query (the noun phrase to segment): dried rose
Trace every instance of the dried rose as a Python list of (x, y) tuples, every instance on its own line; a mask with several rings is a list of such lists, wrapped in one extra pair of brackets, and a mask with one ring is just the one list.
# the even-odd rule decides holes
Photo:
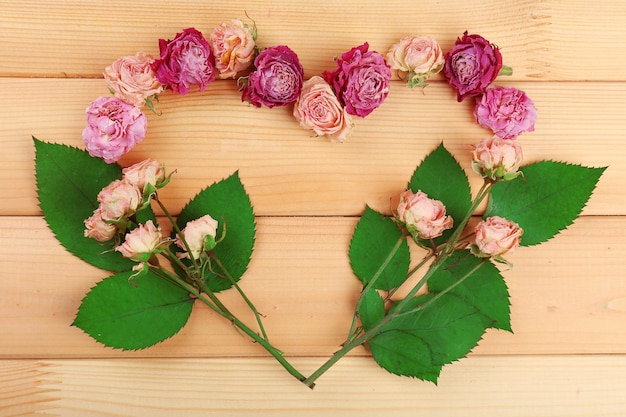
[(264, 105), (270, 108), (277, 106), (283, 106), (295, 101), (300, 94), (303, 83), (303, 68), (296, 53), (287, 46), (280, 45), (267, 48), (258, 55), (254, 62), (255, 69), (248, 78), (242, 94), (242, 101), (247, 101), (258, 108)]
[(228, 23), (223, 23), (216, 27), (210, 35), (208, 40), (215, 60), (215, 66), (219, 73), (219, 77), (223, 79), (230, 78), (235, 78), (239, 72), (243, 71), (250, 67), (254, 59), (255, 51), (255, 42), (252, 29), (244, 24), (241, 20), (236, 19)]
[(126, 258), (139, 262), (147, 262), (153, 254), (157, 252), (163, 240), (163, 238), (159, 227), (155, 226), (151, 219), (144, 224), (140, 224), (125, 236), (125, 240), (121, 245), (117, 246), (115, 250), (119, 252)]
[(482, 139), (472, 152), (473, 156), (472, 165), (473, 170), (482, 177), (494, 180), (500, 179), (509, 180), (516, 178), (519, 174), (518, 170), (523, 160), (523, 154), (521, 146), (515, 141), (510, 141), (494, 136), (494, 137)]
[(294, 107), (293, 114), (295, 118), (303, 128), (313, 130), (317, 135), (330, 137), (333, 141), (342, 142), (348, 138), (352, 129), (351, 117), (342, 106), (336, 97), (329, 84), (319, 76), (315, 76), (304, 82), (300, 96), (296, 102)]
[(146, 184), (155, 188), (164, 182), (166, 179), (164, 166), (160, 163), (151, 159), (147, 159), (137, 163), (122, 170), (125, 179), (143, 192), (146, 188)]
[[(218, 226), (218, 222), (209, 215), (205, 215), (197, 219), (188, 222), (182, 232), (185, 240), (194, 259), (198, 259), (202, 252), (213, 249)], [(182, 250), (187, 250), (183, 241), (180, 236), (177, 236), (175, 242)], [(189, 254), (186, 252), (178, 256), (182, 258), (189, 257)]]
[(140, 109), (116, 97), (100, 97), (89, 105), (86, 111), (87, 126), (82, 133), (82, 138), (90, 155), (101, 158), (108, 163), (115, 162), (136, 145), (143, 140), (147, 132), (147, 119)]
[(105, 242), (108, 241), (114, 237), (118, 231), (118, 228), (114, 225), (106, 222), (102, 217), (102, 208), (100, 205), (94, 212), (92, 216), (88, 218), (84, 221), (85, 227), (84, 236), (89, 237), (101, 242)]
[(450, 83), (457, 91), (457, 100), (462, 102), (465, 98), (481, 95), (494, 80), (502, 67), (502, 57), (497, 47), (478, 34), (468, 35), (467, 30), (461, 38), (457, 38), (453, 49), (445, 54), (445, 62), (443, 73)]
[(396, 71), (400, 79), (407, 80), (410, 87), (418, 86), (426, 86), (426, 80), (432, 76), (440, 72), (445, 62), (442, 50), (438, 44), (432, 37), (426, 36), (410, 35), (403, 38), (391, 47), (386, 57), (391, 69)]
[(138, 52), (135, 56), (123, 56), (104, 69), (104, 78), (107, 84), (113, 91), (116, 97), (121, 99), (132, 105), (139, 107), (144, 105), (146, 98), (162, 92), (163, 87), (158, 80), (151, 66), (154, 60), (151, 56), (143, 52)]
[(477, 99), (474, 115), (478, 124), (491, 130), (496, 135), (504, 139), (514, 139), (521, 133), (534, 131), (534, 127), (537, 117), (537, 111), (533, 102), (523, 91), (512, 87), (508, 88), (499, 86), (495, 86), (487, 89), (481, 97)]
[(100, 204), (101, 212), (101, 216), (104, 220), (115, 221), (128, 217), (135, 213), (142, 201), (142, 196), (140, 190), (132, 183), (124, 179), (114, 181), (100, 191), (96, 199)]
[(512, 251), (519, 246), (523, 230), (515, 223), (502, 217), (494, 216), (486, 219), (477, 224), (475, 228), (475, 243), (470, 246), (473, 254), (480, 257), (500, 257), (506, 253)]
[(391, 70), (383, 55), (375, 51), (368, 51), (369, 46), (367, 42), (351, 49), (336, 60), (337, 68), (332, 71), (324, 71), (321, 76), (330, 84), (339, 100), (346, 107), (347, 113), (361, 117), (365, 117), (381, 105), (388, 95), (391, 75)]
[(186, 28), (172, 40), (159, 39), (160, 57), (151, 65), (157, 77), (160, 82), (183, 96), (190, 91), (191, 86), (198, 85), (200, 91), (204, 91), (207, 85), (215, 79), (214, 59), (209, 44), (199, 31), (193, 28)]
[(401, 194), (399, 204), (397, 208), (397, 218), (407, 229), (412, 236), (416, 239), (431, 239), (440, 236), (444, 230), (449, 229), (453, 226), (453, 221), (452, 217), (446, 215), (446, 211), (445, 207), (441, 201), (428, 198), (428, 195), (420, 191), (413, 193), (410, 189)]

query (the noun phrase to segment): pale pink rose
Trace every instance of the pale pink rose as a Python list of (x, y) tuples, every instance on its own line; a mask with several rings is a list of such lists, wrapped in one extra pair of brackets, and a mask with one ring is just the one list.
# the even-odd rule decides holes
[(496, 136), (492, 136), (494, 137), (482, 139), (472, 152), (473, 156), (472, 166), (473, 170), (484, 178), (488, 178), (492, 180), (502, 179), (509, 180), (515, 178), (519, 175), (518, 170), (523, 160), (523, 154), (522, 149), (518, 142), (503, 139)]
[(132, 184), (136, 186), (139, 190), (143, 192), (148, 184), (156, 188), (159, 185), (165, 181), (165, 170), (163, 165), (152, 159), (146, 159), (122, 170), (125, 179)]
[(159, 227), (155, 226), (151, 219), (144, 224), (139, 224), (137, 228), (126, 234), (124, 242), (115, 249), (125, 257), (138, 262), (147, 262), (159, 247), (163, 240), (163, 238)]
[(387, 61), (392, 70), (396, 71), (400, 79), (407, 80), (410, 87), (414, 87), (415, 85), (426, 86), (425, 80), (441, 71), (445, 63), (444, 55), (439, 45), (432, 37), (424, 36), (411, 35), (402, 38), (400, 41), (392, 46), (387, 54)]
[(116, 97), (100, 97), (89, 105), (86, 111), (87, 121), (87, 126), (82, 133), (83, 141), (90, 155), (101, 158), (108, 163), (112, 163), (118, 160), (138, 143), (143, 140), (147, 132), (147, 119), (140, 109)]
[(420, 239), (431, 239), (440, 236), (444, 230), (449, 229), (453, 226), (453, 221), (452, 217), (446, 215), (446, 211), (445, 207), (441, 201), (428, 198), (427, 194), (420, 191), (413, 193), (410, 189), (401, 194), (399, 204), (397, 210), (397, 219), (404, 224), (411, 235)]
[(333, 141), (342, 142), (348, 138), (351, 132), (353, 125), (350, 116), (337, 98), (329, 84), (321, 76), (314, 76), (304, 83), (299, 98), (296, 100), (293, 112), (295, 118), (303, 128), (313, 130), (317, 135), (330, 137)]
[(493, 216), (479, 223), (475, 228), (475, 242), (472, 246), (472, 252), (476, 255), (482, 257), (499, 257), (504, 254), (512, 251), (519, 246), (523, 231), (516, 223), (498, 216)]
[(115, 221), (129, 216), (135, 213), (142, 200), (141, 191), (133, 184), (128, 181), (129, 180), (116, 180), (100, 191), (96, 199), (100, 203), (101, 211), (101, 217), (105, 220)]
[(114, 91), (115, 97), (119, 98), (137, 107), (143, 106), (146, 98), (150, 97), (163, 91), (163, 87), (157, 79), (156, 75), (151, 66), (154, 61), (153, 57), (143, 52), (138, 52), (135, 56), (123, 56), (104, 69), (104, 78), (108, 86)]
[(474, 111), (474, 115), (477, 122), (481, 126), (491, 130), (494, 134), (504, 139), (514, 139), (520, 134), (524, 132), (532, 132), (537, 118), (537, 110), (532, 100), (526, 95), (524, 91), (511, 87), (494, 86), (485, 90), (482, 96), (476, 100), (476, 106)]
[(208, 41), (215, 59), (215, 66), (219, 73), (219, 79), (236, 78), (238, 73), (245, 70), (251, 66), (255, 56), (255, 42), (251, 28), (243, 24), (241, 20), (236, 19), (228, 23), (223, 23), (216, 27), (210, 35)]
[(85, 227), (84, 236), (89, 237), (101, 242), (105, 242), (113, 238), (116, 234), (118, 230), (116, 226), (108, 223), (102, 218), (102, 207), (98, 207), (94, 212), (92, 216), (88, 218), (84, 221)]
[[(182, 232), (185, 240), (194, 259), (198, 259), (201, 253), (212, 248), (205, 247), (205, 243), (208, 237), (214, 244), (218, 226), (218, 222), (209, 215), (205, 215), (197, 219), (188, 222)], [(175, 242), (181, 249), (186, 250), (186, 246), (178, 235)], [(180, 257), (188, 257), (187, 252)]]

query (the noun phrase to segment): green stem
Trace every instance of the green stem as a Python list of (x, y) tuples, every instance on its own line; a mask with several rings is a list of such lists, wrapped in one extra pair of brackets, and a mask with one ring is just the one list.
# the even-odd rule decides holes
[(157, 194), (155, 192), (154, 199), (157, 203), (172, 225), (176, 234), (178, 235), (183, 244), (188, 255), (190, 260), (191, 260), (192, 264), (197, 266), (197, 262), (193, 255), (191, 250), (181, 230), (175, 220), (171, 215), (163, 203), (159, 199)]

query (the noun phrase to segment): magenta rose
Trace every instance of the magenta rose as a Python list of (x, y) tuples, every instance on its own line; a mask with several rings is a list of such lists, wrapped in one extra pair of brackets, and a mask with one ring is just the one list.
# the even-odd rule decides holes
[(140, 109), (120, 99), (113, 97), (100, 97), (89, 105), (86, 111), (87, 119), (87, 126), (82, 133), (83, 140), (90, 155), (101, 158), (108, 163), (115, 162), (131, 149), (145, 137), (147, 130), (147, 119)]
[(388, 95), (391, 75), (391, 69), (383, 55), (375, 51), (368, 51), (369, 46), (367, 42), (359, 46), (351, 49), (336, 60), (337, 68), (333, 71), (324, 71), (321, 76), (330, 84), (338, 98), (349, 114), (361, 117), (365, 117), (381, 105)]
[(502, 66), (502, 57), (497, 47), (481, 36), (476, 34), (468, 35), (467, 30), (461, 38), (457, 38), (453, 49), (446, 54), (443, 72), (448, 81), (457, 91), (457, 100), (462, 102), (465, 98), (481, 95), (498, 75)]
[(299, 97), (303, 83), (303, 68), (296, 53), (287, 46), (281, 45), (267, 48), (258, 55), (254, 62), (255, 70), (249, 75), (242, 94), (242, 101), (247, 101), (258, 108), (264, 105), (270, 108), (277, 106), (283, 106), (293, 102)]
[(192, 85), (197, 85), (202, 92), (207, 85), (215, 79), (214, 59), (209, 44), (199, 31), (193, 28), (186, 28), (182, 33), (178, 33), (174, 39), (167, 41), (159, 39), (160, 57), (151, 65), (159, 82), (165, 85), (181, 95), (188, 93)]
[(495, 86), (487, 89), (481, 97), (477, 99), (474, 115), (478, 124), (491, 130), (494, 134), (503, 139), (514, 139), (521, 133), (534, 131), (534, 125), (537, 118), (537, 110), (532, 100), (522, 91), (513, 87), (509, 88), (499, 86)]

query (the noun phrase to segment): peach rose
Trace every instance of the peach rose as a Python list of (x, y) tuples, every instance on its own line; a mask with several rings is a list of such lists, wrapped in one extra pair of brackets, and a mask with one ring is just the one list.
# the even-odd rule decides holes
[(114, 250), (119, 251), (124, 257), (129, 258), (138, 262), (147, 262), (156, 251), (163, 240), (161, 232), (159, 227), (155, 226), (151, 219), (144, 224), (139, 224), (137, 228), (128, 233), (125, 237), (125, 241)]
[(423, 239), (431, 239), (440, 236), (444, 230), (449, 229), (453, 226), (453, 221), (452, 217), (446, 215), (446, 211), (445, 207), (441, 201), (428, 198), (427, 194), (420, 191), (413, 193), (410, 189), (401, 194), (399, 204), (397, 210), (397, 219), (404, 224), (408, 231), (414, 238)]
[(472, 251), (476, 256), (483, 257), (499, 257), (504, 254), (512, 251), (519, 246), (523, 230), (516, 223), (498, 216), (493, 216), (479, 223), (475, 228), (475, 242), (471, 247)]
[(154, 61), (153, 57), (143, 52), (138, 52), (137, 55), (121, 57), (109, 66), (105, 68), (103, 75), (108, 86), (113, 90), (116, 97), (125, 101), (137, 107), (141, 107), (145, 104), (145, 99), (163, 91), (163, 87), (157, 79), (156, 75), (151, 66)]
[(142, 201), (142, 196), (140, 190), (133, 184), (126, 180), (116, 180), (100, 191), (98, 195), (97, 199), (100, 204), (102, 219), (115, 221), (134, 214)]
[(148, 184), (155, 188), (165, 181), (165, 170), (163, 165), (152, 159), (147, 159), (123, 169), (122, 173), (127, 181), (134, 185), (143, 192)]
[[(188, 222), (182, 232), (185, 240), (194, 259), (198, 259), (202, 252), (213, 249), (218, 226), (218, 222), (209, 215), (205, 215), (197, 219)], [(186, 246), (178, 235), (175, 242), (181, 249), (186, 250)], [(178, 255), (182, 258), (189, 257), (189, 253)]]
[(253, 28), (244, 25), (242, 21), (236, 19), (228, 23), (223, 23), (216, 27), (210, 35), (208, 41), (212, 52), (215, 58), (215, 66), (219, 73), (219, 79), (236, 78), (238, 73), (249, 68), (253, 61), (255, 56), (255, 42), (253, 32)]
[(293, 114), (295, 118), (303, 128), (313, 130), (317, 135), (330, 137), (334, 141), (341, 142), (345, 141), (350, 135), (353, 126), (351, 117), (340, 103), (329, 84), (321, 76), (314, 76), (304, 83), (299, 97), (296, 101), (294, 107)]
[(94, 212), (92, 216), (88, 218), (84, 221), (85, 227), (84, 236), (89, 237), (101, 242), (105, 242), (113, 238), (116, 234), (118, 230), (116, 226), (105, 222), (102, 217), (102, 207), (98, 207)]
[(523, 154), (521, 146), (515, 141), (502, 139), (496, 136), (481, 140), (472, 152), (473, 156), (472, 166), (473, 170), (484, 178), (488, 178), (492, 180), (502, 179), (509, 180), (516, 178), (519, 174), (518, 170), (523, 160)]
[(428, 78), (442, 70), (445, 62), (443, 53), (437, 42), (432, 38), (428, 36), (423, 36), (411, 35), (402, 38), (400, 41), (392, 46), (387, 54), (387, 61), (392, 69), (396, 71), (400, 79), (406, 79), (412, 88), (416, 85), (425, 86), (425, 82)]

